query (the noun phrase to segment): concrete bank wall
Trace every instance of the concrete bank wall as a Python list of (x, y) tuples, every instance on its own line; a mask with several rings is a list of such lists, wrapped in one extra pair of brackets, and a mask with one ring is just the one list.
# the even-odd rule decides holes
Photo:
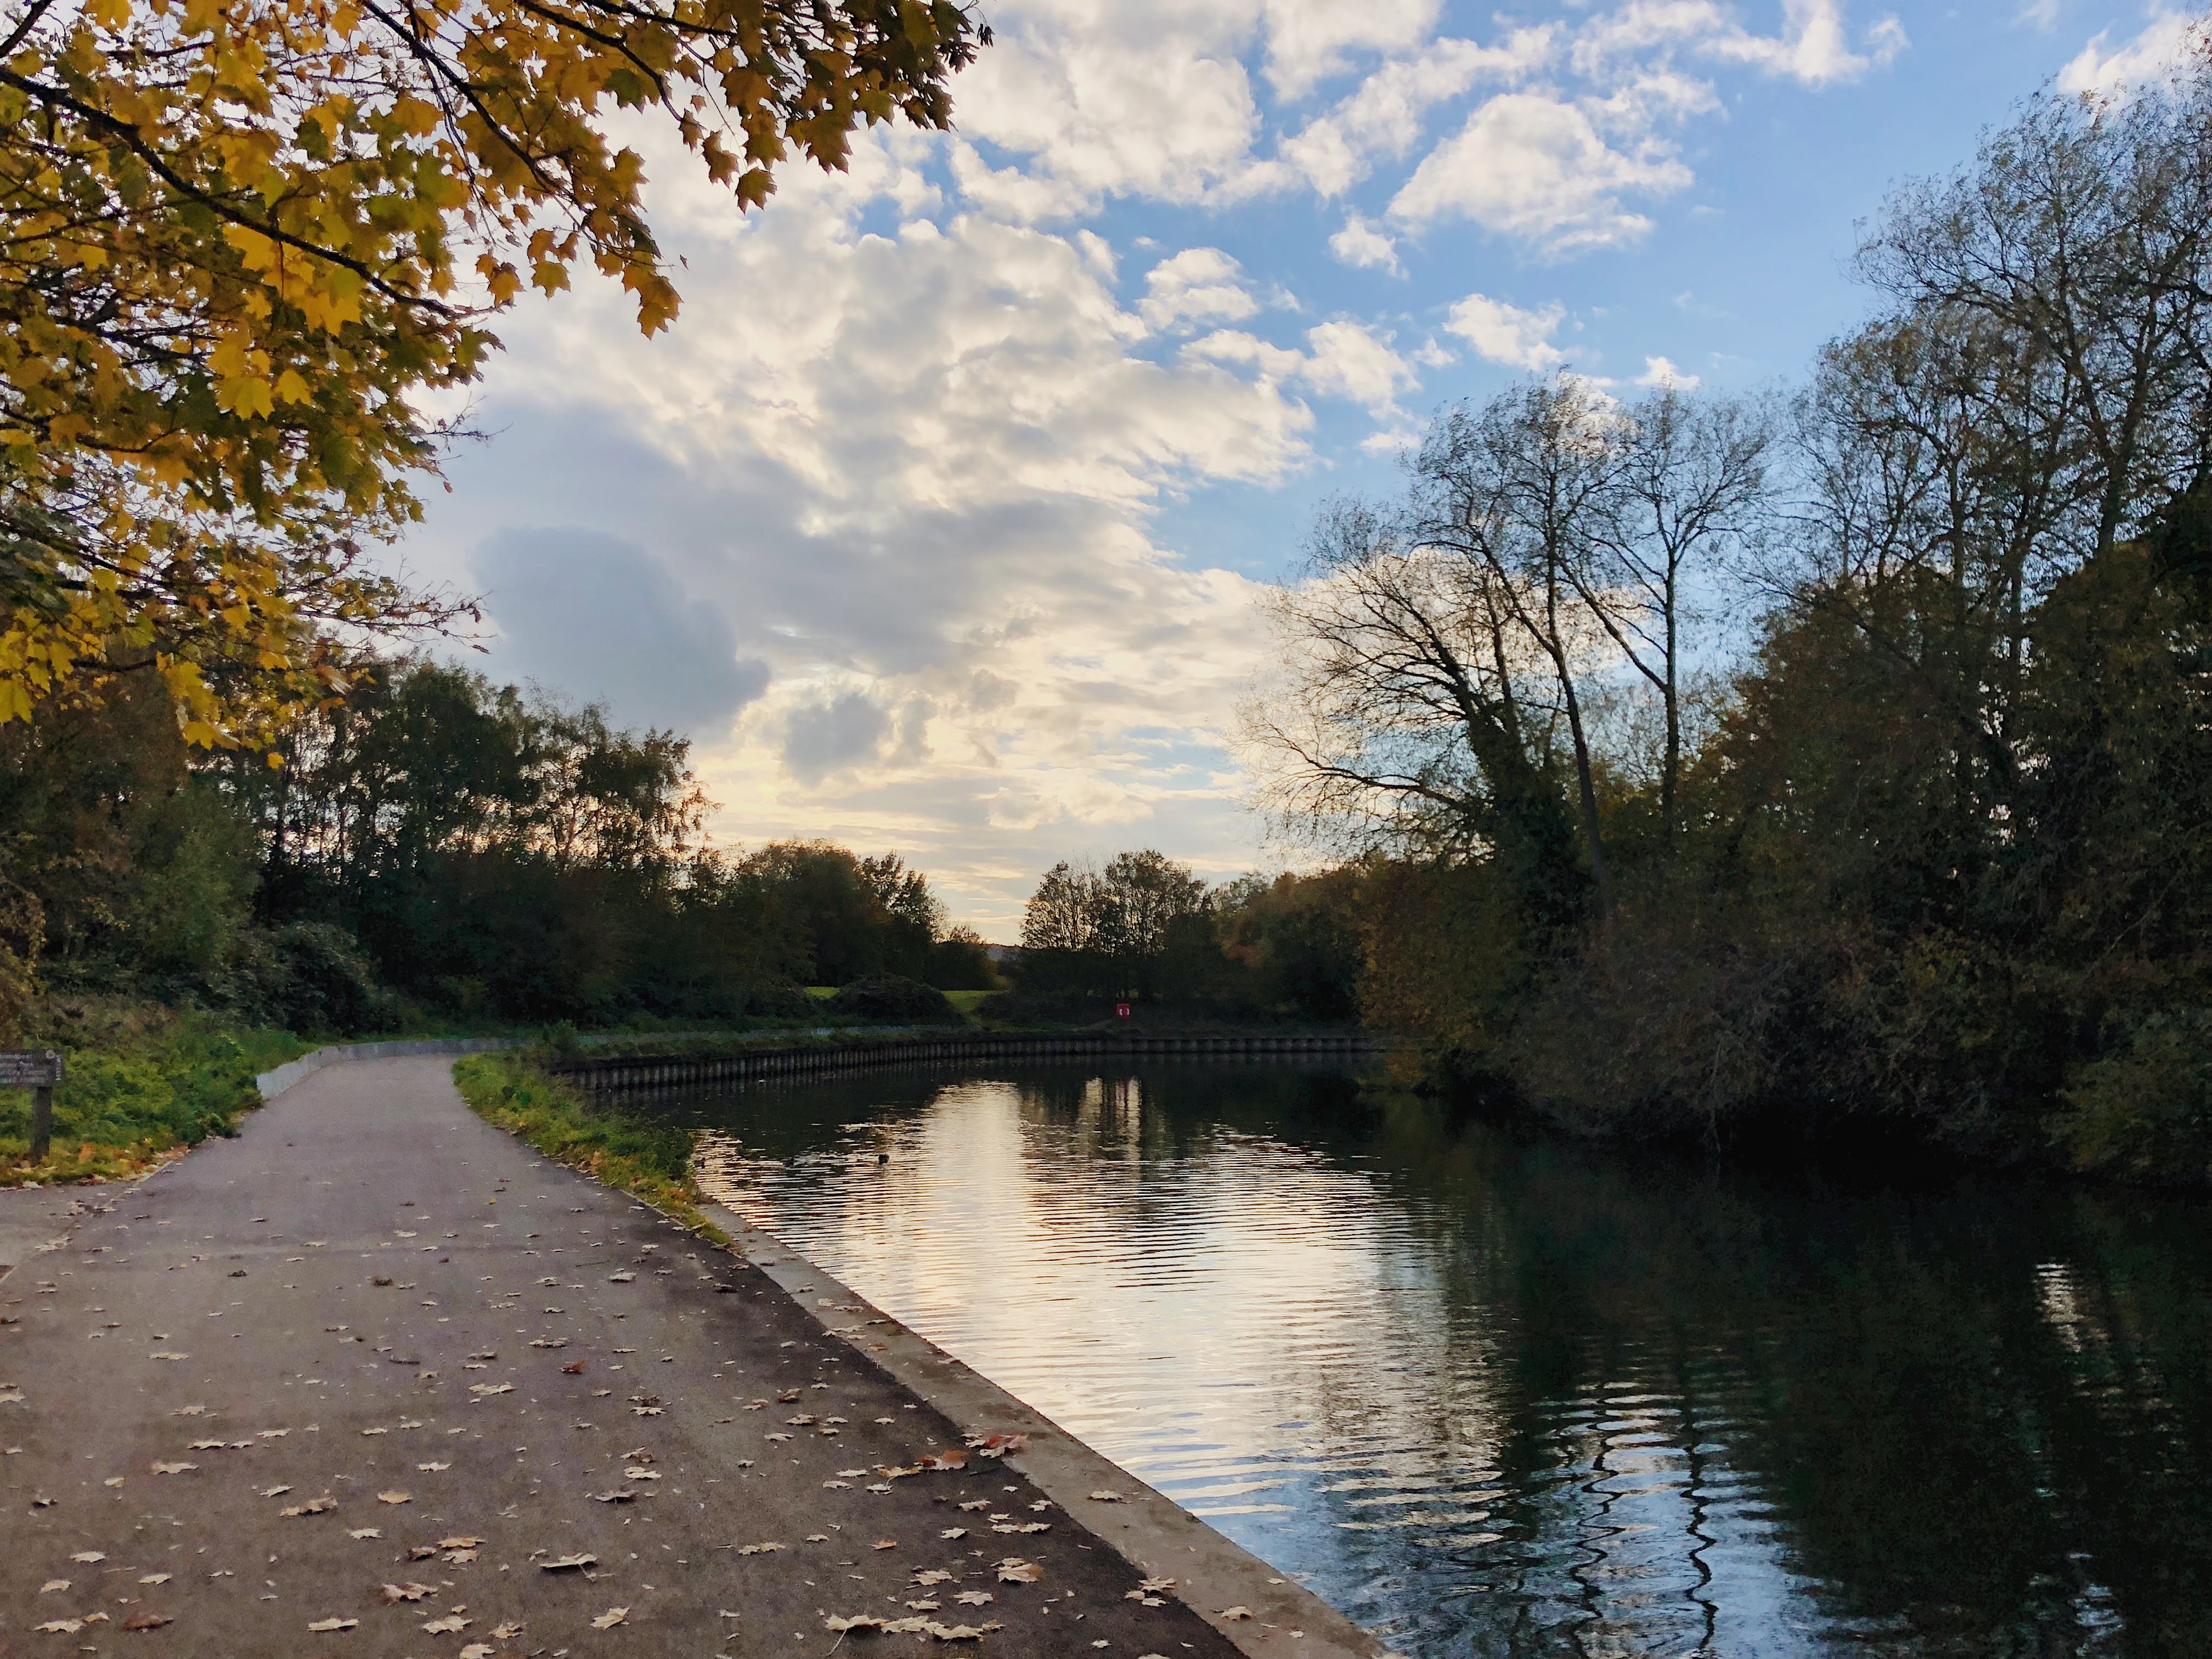
[(648, 1054), (570, 1060), (549, 1068), (587, 1090), (598, 1091), (822, 1075), (880, 1066), (959, 1063), (981, 1060), (1035, 1060), (1068, 1057), (1353, 1058), (1382, 1051), (1381, 1040), (1359, 1033), (1287, 1034), (1175, 1036), (1112, 1034), (960, 1034), (949, 1032), (767, 1048), (721, 1055)]

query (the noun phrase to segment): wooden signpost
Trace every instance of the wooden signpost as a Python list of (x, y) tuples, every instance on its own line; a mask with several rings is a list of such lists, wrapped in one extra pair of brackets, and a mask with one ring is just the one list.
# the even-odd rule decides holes
[(30, 1133), (29, 1158), (33, 1164), (46, 1157), (51, 1138), (53, 1090), (64, 1079), (64, 1060), (59, 1051), (0, 1051), (0, 1088), (27, 1090), (33, 1093)]

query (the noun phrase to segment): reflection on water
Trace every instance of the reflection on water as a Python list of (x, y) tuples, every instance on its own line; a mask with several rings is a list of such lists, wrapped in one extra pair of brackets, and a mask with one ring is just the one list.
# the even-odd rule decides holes
[(1977, 1659), (2212, 1653), (2212, 1532), (2206, 1511), (2212, 1273), (2203, 1205), (2130, 1195), (1968, 1188), (1870, 1195), (1761, 1184), (1660, 1159), (1621, 1160), (1445, 1123), (1417, 1103), (1359, 1093), (1340, 1073), (1165, 1064), (1120, 1075), (1037, 1068), (871, 1078), (688, 1097), (674, 1109), (723, 1128), (743, 1146), (728, 1196), (762, 1224), (1413, 1656), (1971, 1656)]

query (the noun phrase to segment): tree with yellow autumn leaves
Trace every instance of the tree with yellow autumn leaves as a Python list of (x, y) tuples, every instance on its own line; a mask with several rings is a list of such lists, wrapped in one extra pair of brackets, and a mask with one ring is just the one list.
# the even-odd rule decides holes
[(118, 673), (159, 673), (197, 744), (252, 744), (287, 709), (343, 683), (340, 641), (350, 629), (399, 632), (450, 622), (454, 607), (372, 571), (362, 548), (419, 517), (418, 481), (434, 471), (445, 429), (422, 412), (429, 396), (475, 380), (497, 343), (488, 325), (526, 285), (555, 293), (583, 261), (629, 290), (646, 334), (667, 326), (679, 303), (642, 210), (641, 156), (609, 141), (605, 118), (623, 109), (659, 112), (743, 208), (760, 205), (792, 157), (841, 167), (855, 129), (901, 117), (927, 128), (950, 121), (949, 79), (989, 36), (951, 0), (9, 0), (0, 26), (0, 721), (26, 718), (46, 698), (94, 696)]

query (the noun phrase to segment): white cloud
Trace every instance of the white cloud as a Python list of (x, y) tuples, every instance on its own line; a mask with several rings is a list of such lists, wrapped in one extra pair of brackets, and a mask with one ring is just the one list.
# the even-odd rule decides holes
[(1577, 68), (1585, 75), (1601, 78), (1610, 66), (1632, 58), (1662, 68), (1666, 55), (1677, 49), (1721, 60), (1753, 65), (1766, 72), (1815, 86), (1855, 79), (1892, 61), (1908, 44), (1902, 27), (1894, 17), (1882, 17), (1868, 29), (1862, 50), (1853, 50), (1843, 0), (1784, 0), (1784, 29), (1776, 36), (1748, 32), (1721, 0), (1630, 0), (1589, 24), (1578, 38), (1573, 52)]
[(1582, 109), (1550, 96), (1510, 93), (1492, 99), (1474, 112), (1462, 131), (1427, 155), (1390, 204), (1391, 216), (1413, 226), (1459, 216), (1554, 254), (1632, 241), (1650, 230), (1651, 220), (1623, 206), (1625, 194), (1668, 194), (1692, 183), (1692, 172), (1661, 147), (1645, 144), (1629, 153), (1609, 146)]
[(1318, 393), (1345, 398), (1362, 404), (1380, 419), (1395, 415), (1396, 395), (1419, 384), (1410, 366), (1370, 326), (1350, 321), (1332, 321), (1308, 331), (1309, 357), (1300, 377)]
[(1403, 417), (1395, 401), (1401, 392), (1418, 386), (1419, 377), (1407, 360), (1394, 350), (1386, 337), (1368, 325), (1346, 319), (1317, 325), (1306, 332), (1307, 350), (1280, 347), (1243, 331), (1218, 331), (1193, 342), (1184, 350), (1188, 360), (1237, 364), (1253, 369), (1262, 385), (1300, 384), (1320, 396), (1341, 398), (1364, 405), (1377, 419), (1395, 422)]
[(1474, 292), (1452, 306), (1445, 327), (1463, 338), (1486, 360), (1508, 367), (1540, 372), (1565, 362), (1565, 355), (1553, 340), (1566, 317), (1564, 307), (1555, 302), (1539, 310), (1523, 309)]
[(1645, 373), (1633, 380), (1633, 385), (1650, 389), (1656, 389), (1671, 386), (1685, 392), (1695, 390), (1702, 385), (1701, 377), (1684, 371), (1664, 356), (1651, 356), (1645, 358)]
[(1087, 205), (1115, 195), (1193, 203), (1241, 186), (1261, 120), (1240, 54), (1257, 22), (1244, 0), (1194, 0), (1176, 5), (1114, 4), (1106, 0), (1042, 0), (999, 23), (999, 39), (960, 79), (958, 98), (961, 131), (1029, 160), (1026, 169)]
[(2022, 0), (2015, 15), (2015, 21), (2044, 33), (2049, 33), (2055, 29), (2058, 22), (2061, 0)]
[(2057, 81), (2060, 89), (2069, 93), (2116, 92), (2163, 77), (2184, 59), (2203, 24), (2191, 15), (2160, 7), (2138, 33), (2108, 50), (2109, 28), (2094, 36), (2062, 70)]
[(1147, 274), (1146, 294), (1139, 308), (1146, 323), (1156, 331), (1178, 325), (1240, 320), (1254, 314), (1260, 307), (1245, 285), (1239, 262), (1218, 249), (1202, 247), (1185, 250), (1158, 264)]
[(1296, 98), (1321, 81), (1344, 70), (1358, 52), (1403, 52), (1422, 46), (1435, 28), (1441, 0), (1362, 0), (1356, 4), (1342, 0), (1267, 0), (1265, 7), (1268, 40), (1267, 74), (1279, 94)]
[(1378, 157), (1403, 155), (1419, 140), (1424, 118), (1433, 106), (1458, 96), (1482, 79), (1511, 82), (1543, 64), (1553, 52), (1554, 30), (1547, 27), (1517, 30), (1501, 47), (1483, 47), (1470, 40), (1449, 39), (1433, 42), (1415, 58), (1385, 64), (1328, 112), (1281, 143), (1281, 157), (1300, 179), (1327, 198), (1339, 195), (1368, 175)]
[(1393, 239), (1355, 214), (1328, 240), (1332, 253), (1343, 264), (1361, 268), (1380, 268), (1399, 276), (1405, 274)]

